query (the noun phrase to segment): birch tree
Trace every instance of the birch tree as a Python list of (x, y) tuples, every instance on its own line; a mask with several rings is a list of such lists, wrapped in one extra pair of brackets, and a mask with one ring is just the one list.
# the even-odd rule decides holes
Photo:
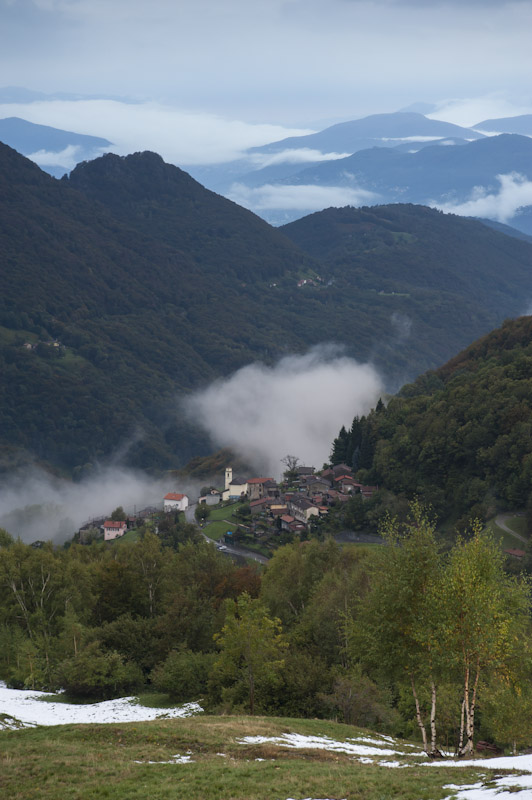
[(446, 653), (450, 666), (461, 678), (463, 689), (459, 739), (456, 752), (461, 756), (470, 755), (474, 748), (475, 717), (482, 680), (494, 674), (508, 675), (512, 668), (517, 631), (528, 614), (529, 588), (527, 584), (506, 574), (503, 567), (504, 559), (499, 545), (482, 532), (481, 522), (473, 523), (472, 536), (469, 540), (459, 539), (452, 551), (442, 585), (444, 615), (440, 643)]
[[(374, 670), (393, 682), (405, 682), (410, 686), (415, 704), (416, 718), (426, 754), (438, 757), (436, 721), (437, 681), (439, 667), (438, 650), (435, 646), (438, 636), (439, 600), (435, 589), (439, 584), (441, 564), (435, 537), (435, 526), (420, 503), (416, 501), (411, 504), (409, 521), (401, 525), (394, 519), (386, 520), (380, 531), (388, 544), (377, 553), (371, 575), (370, 591), (361, 603), (353, 642), (359, 649), (359, 654)], [(427, 722), (420, 698), (420, 683), (428, 686), (431, 699), (430, 717)], [(430, 742), (427, 731), (430, 723)]]

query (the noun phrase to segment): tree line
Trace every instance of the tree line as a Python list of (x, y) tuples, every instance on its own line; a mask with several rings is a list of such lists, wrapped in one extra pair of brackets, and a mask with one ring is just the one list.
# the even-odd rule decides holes
[(434, 523), (420, 503), (413, 503), (406, 521), (387, 518), (380, 530), (388, 545), (377, 547), (340, 546), (331, 539), (296, 542), (279, 548), (266, 567), (236, 565), (194, 534), (195, 527), (171, 519), (160, 537), (147, 530), (138, 542), (72, 544), (65, 548), (25, 545), (3, 532), (0, 538), (0, 675), (10, 686), (53, 690), (62, 687), (72, 696), (102, 699), (150, 688), (164, 692), (175, 702), (201, 699), (206, 710), (333, 718), (399, 735), (418, 737), (432, 757), (450, 746), (463, 755), (470, 753), (478, 735), (504, 746), (532, 746), (532, 728), (530, 587), (526, 579), (506, 574), (500, 549), (475, 525), (449, 549), (442, 549)]

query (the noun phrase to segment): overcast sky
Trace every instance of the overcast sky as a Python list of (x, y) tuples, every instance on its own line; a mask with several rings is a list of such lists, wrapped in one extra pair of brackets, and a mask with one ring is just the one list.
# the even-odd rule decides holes
[[(469, 125), (487, 116), (508, 115), (532, 111), (532, 92), (528, 78), (532, 73), (532, 0), (508, 2), (501, 0), (225, 0), (8, 0), (0, 0), (1, 27), (0, 72), (2, 85), (22, 86), (47, 93), (69, 92), (128, 98), (143, 104), (134, 111), (115, 101), (90, 105), (40, 104), (32, 108), (0, 106), (0, 116), (15, 114), (34, 121), (100, 135), (115, 141), (135, 130), (141, 150), (160, 139), (183, 136), (189, 143), (182, 162), (217, 160), (235, 155), (224, 145), (233, 137), (240, 148), (282, 137), (284, 129), (318, 129), (330, 123), (398, 109), (420, 100), (441, 106), (436, 116)], [(208, 158), (196, 157), (203, 147)]]

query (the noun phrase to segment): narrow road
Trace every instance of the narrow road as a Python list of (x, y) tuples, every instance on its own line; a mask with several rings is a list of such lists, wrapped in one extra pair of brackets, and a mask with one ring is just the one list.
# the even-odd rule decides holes
[(528, 539), (522, 535), (516, 532), (506, 525), (505, 520), (509, 519), (516, 516), (521, 516), (514, 514), (500, 514), (495, 518), (495, 523), (503, 530), (522, 542), (528, 545)]
[[(229, 555), (234, 555), (254, 560), (262, 564), (268, 563), (268, 558), (256, 552), (240, 546), (232, 545), (224, 545), (225, 550), (220, 550), (221, 553)], [(202, 529), (202, 534), (206, 541), (218, 547), (219, 542), (209, 538)]]
[[(261, 554), (243, 547), (234, 545), (224, 545), (225, 549), (219, 551), (228, 555), (235, 555), (245, 559), (251, 559), (265, 565), (269, 559)], [(195, 516), (194, 516), (197, 503), (192, 503), (185, 511), (185, 515), (187, 522), (196, 523)], [(202, 528), (201, 532), (205, 540), (217, 547), (220, 543), (207, 536), (207, 535)], [(205, 528), (208, 528), (208, 520)], [(233, 523), (228, 522), (228, 526)]]

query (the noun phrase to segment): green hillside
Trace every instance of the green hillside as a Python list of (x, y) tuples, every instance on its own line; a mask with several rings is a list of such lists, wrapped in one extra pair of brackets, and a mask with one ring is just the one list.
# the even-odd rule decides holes
[[(356, 430), (356, 436), (365, 442), (364, 464), (367, 478), (397, 493), (411, 497), (417, 493), (431, 502), (439, 516), (456, 519), (459, 515), (489, 517), (498, 509), (523, 509), (532, 505), (532, 316), (504, 322), (502, 327), (483, 337), (439, 369), (425, 373), (390, 400), (387, 406), (371, 413)], [(360, 442), (347, 442), (351, 454)]]
[[(358, 728), (322, 721), (251, 717), (205, 716), (191, 719), (112, 725), (60, 726), (51, 733), (49, 728), (0, 733), (0, 740), (4, 754), (3, 784), (10, 797), (18, 799), (33, 796), (37, 785), (40, 800), (95, 798), (168, 800), (176, 798), (190, 800), (267, 800), (273, 798), (332, 797), (371, 800), (400, 797), (404, 800), (440, 800), (450, 795), (446, 784), (467, 785), (479, 780), (479, 770), (457, 767), (453, 768), (427, 769), (416, 756), (399, 761), (410, 769), (387, 769), (378, 762), (389, 762), (389, 740), (378, 740), (384, 755), (361, 763), (351, 755), (333, 750), (308, 748), (295, 750), (266, 742), (262, 744), (239, 744), (238, 740), (245, 736), (281, 737), (288, 731), (308, 737), (330, 737), (325, 744), (368, 740), (377, 754), (374, 736)], [(486, 784), (491, 778), (484, 766), (482, 779)], [(399, 742), (397, 746), (412, 750), (410, 744)], [(176, 755), (189, 758), (180, 764)]]
[[(313, 238), (330, 211), (303, 220), (312, 255), (281, 232), (235, 204), (208, 191), (182, 171), (149, 152), (121, 158), (111, 154), (77, 167), (68, 179), (57, 181), (6, 146), (0, 146), (0, 403), (1, 466), (8, 469), (23, 458), (43, 461), (74, 475), (84, 474), (94, 462), (120, 450), (130, 465), (154, 469), (173, 467), (209, 450), (201, 434), (181, 418), (177, 397), (255, 360), (271, 362), (285, 353), (302, 352), (321, 342), (339, 342), (357, 360), (373, 359), (391, 389), (440, 363), (508, 316), (521, 312), (522, 298), (530, 295), (529, 269), (532, 246), (487, 229), (483, 225), (413, 207), (386, 210), (388, 221), (372, 228), (354, 226), (349, 234), (363, 257), (364, 267), (353, 265), (352, 257), (322, 262), (323, 248), (315, 247)], [(339, 227), (329, 234), (332, 249), (342, 246)], [(392, 276), (392, 265), (399, 264), (400, 275)]]
[(532, 284), (532, 252), (528, 242), (501, 235), (480, 222), (440, 212), (423, 206), (405, 204), (356, 209), (352, 208), (328, 209), (284, 226), (280, 229), (296, 244), (327, 267), (338, 281), (355, 281), (360, 288), (382, 292), (415, 293), (421, 298), (423, 292), (435, 292), (467, 298), (472, 314), (480, 305), (489, 313), (515, 316), (516, 300), (521, 302), (521, 313), (525, 311), (523, 295)]

